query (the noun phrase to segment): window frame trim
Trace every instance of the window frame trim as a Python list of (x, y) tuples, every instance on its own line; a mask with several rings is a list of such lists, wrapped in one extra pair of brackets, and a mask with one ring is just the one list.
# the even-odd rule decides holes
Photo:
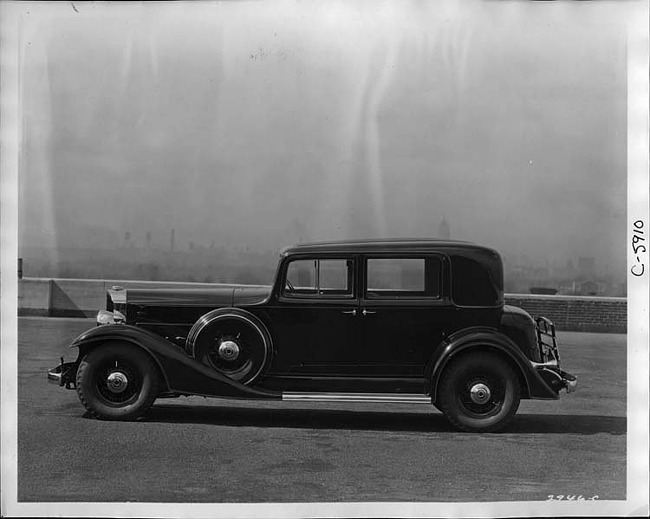
[[(357, 254), (344, 254), (338, 253), (331, 255), (316, 255), (310, 254), (303, 256), (294, 255), (288, 258), (284, 263), (282, 275), (282, 282), (278, 292), (278, 299), (281, 301), (294, 301), (333, 302), (342, 301), (349, 302), (358, 300), (358, 267), (359, 263)], [(351, 261), (353, 262), (351, 270), (352, 274), (352, 279), (350, 284), (351, 294), (347, 295), (335, 294), (292, 294), (286, 292), (286, 285), (289, 267), (291, 263), (298, 261), (322, 261), (332, 260)], [(320, 265), (317, 271), (317, 277), (319, 277)]]

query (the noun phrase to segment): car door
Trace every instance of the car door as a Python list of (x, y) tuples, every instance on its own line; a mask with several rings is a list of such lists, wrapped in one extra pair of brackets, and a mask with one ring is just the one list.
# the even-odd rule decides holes
[(434, 349), (443, 340), (443, 333), (453, 318), (453, 307), (449, 298), (445, 293), (444, 275), (448, 261), (445, 256), (433, 254), (407, 255), (368, 255), (363, 258), (361, 272), (362, 276), (358, 333), (360, 343), (364, 344), (364, 356), (369, 370), (379, 377), (423, 377), (425, 367)]
[[(354, 255), (340, 256), (299, 257), (288, 260), (281, 274), (282, 284), (275, 304), (267, 310), (272, 321), (276, 353), (275, 366), (276, 376), (282, 376), (288, 381), (284, 389), (313, 389), (315, 380), (352, 375), (359, 355), (356, 347), (358, 306), (357, 281), (358, 260)], [(325, 382), (321, 389), (326, 390)]]

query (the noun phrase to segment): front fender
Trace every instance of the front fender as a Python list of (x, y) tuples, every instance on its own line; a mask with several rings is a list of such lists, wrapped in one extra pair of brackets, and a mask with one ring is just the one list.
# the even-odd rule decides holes
[(176, 393), (206, 396), (251, 399), (281, 399), (281, 394), (243, 385), (208, 367), (187, 355), (183, 350), (173, 343), (147, 330), (126, 324), (112, 324), (101, 326), (91, 329), (77, 337), (72, 343), (70, 347), (79, 349), (79, 359), (93, 348), (107, 341), (115, 341), (124, 342), (143, 349), (150, 354), (158, 366), (169, 391)]
[(497, 330), (491, 328), (475, 327), (457, 332), (446, 339), (436, 348), (426, 368), (425, 375), (430, 384), (429, 389), (433, 401), (436, 401), (438, 385), (442, 374), (449, 361), (461, 353), (473, 350), (491, 350), (504, 356), (509, 359), (518, 372), (523, 383), (523, 398), (546, 399), (558, 399), (557, 393), (550, 388), (533, 367), (530, 362), (513, 341), (508, 337)]

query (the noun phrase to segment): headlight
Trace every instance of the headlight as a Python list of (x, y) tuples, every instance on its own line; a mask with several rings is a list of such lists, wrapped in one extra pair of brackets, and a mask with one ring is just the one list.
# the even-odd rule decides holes
[(111, 324), (121, 324), (126, 322), (126, 318), (121, 312), (117, 311), (112, 312), (105, 310), (100, 310), (97, 315), (96, 320), (98, 326), (102, 325)]

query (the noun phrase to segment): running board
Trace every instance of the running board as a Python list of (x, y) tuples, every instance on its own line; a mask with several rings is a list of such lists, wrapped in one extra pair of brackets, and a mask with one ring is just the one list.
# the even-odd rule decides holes
[(305, 402), (342, 402), (365, 403), (384, 403), (407, 404), (426, 404), (431, 405), (431, 397), (423, 394), (401, 394), (379, 393), (345, 393), (323, 392), (282, 392), (282, 401)]

